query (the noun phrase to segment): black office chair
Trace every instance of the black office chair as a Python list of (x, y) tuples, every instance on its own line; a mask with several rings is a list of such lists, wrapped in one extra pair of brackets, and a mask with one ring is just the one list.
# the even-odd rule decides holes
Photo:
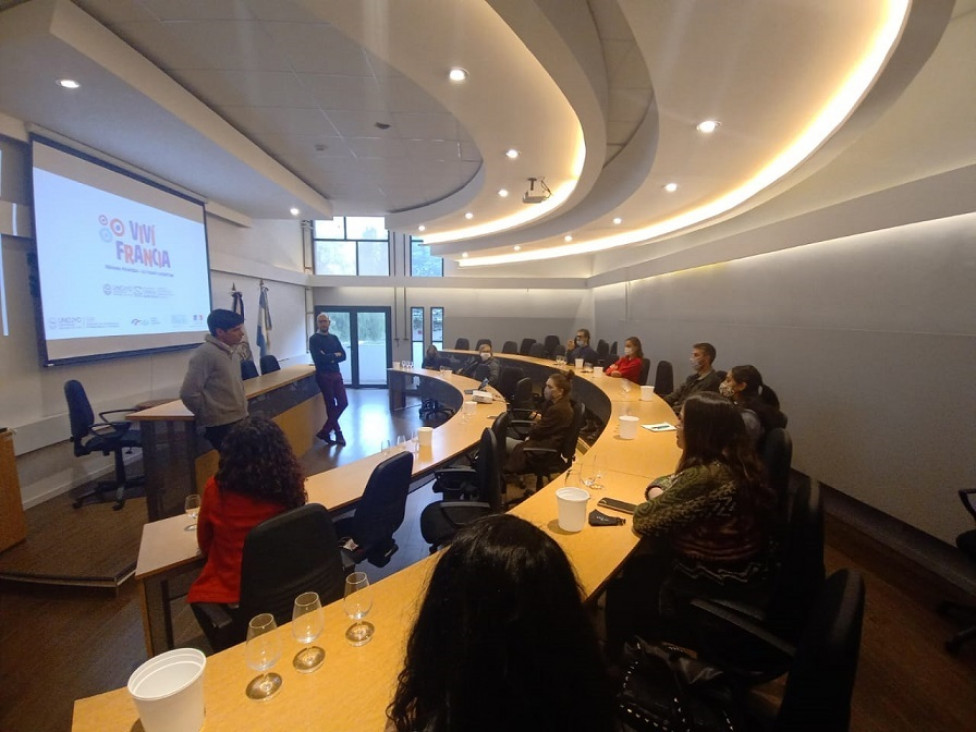
[[(435, 480), (431, 487), (434, 493), (440, 493), (448, 500), (473, 499), (478, 497), (482, 490), (477, 469), (480, 453), (478, 446), (454, 464), (435, 471)], [(504, 465), (505, 438), (511, 417), (508, 412), (502, 412), (494, 420), (490, 429), (496, 438), (497, 450), (501, 455), (500, 459)]]
[(549, 358), (554, 358), (556, 354), (556, 348), (561, 342), (559, 336), (550, 334), (544, 337), (544, 355)]
[(385, 460), (375, 467), (352, 516), (339, 519), (334, 526), (350, 558), (357, 564), (365, 560), (378, 567), (384, 567), (399, 548), (393, 536), (403, 522), (413, 466), (413, 453), (403, 452)]
[(114, 511), (124, 508), (126, 488), (142, 485), (145, 477), (127, 478), (123, 456), (123, 450), (142, 447), (140, 432), (132, 429), (130, 422), (109, 420), (105, 415), (133, 413), (134, 409), (111, 410), (99, 413), (100, 423), (96, 423), (93, 411), (82, 384), (76, 380), (67, 380), (63, 387), (68, 409), (74, 456), (81, 457), (98, 452), (104, 455), (114, 454), (114, 480), (98, 482), (94, 488), (76, 499), (73, 504), (74, 508), (80, 508), (90, 497), (101, 503), (104, 499), (103, 493), (110, 490), (115, 490)]
[(650, 359), (642, 358), (642, 363), (640, 372), (639, 377), (638, 384), (643, 385), (648, 384), (648, 378), (650, 373), (651, 363)]
[(307, 504), (300, 507), (286, 511), (259, 524), (248, 533), (244, 544), (241, 568), (241, 595), (238, 609), (215, 603), (192, 603), (191, 609), (214, 650), (219, 651), (245, 641), (248, 621), (256, 614), (271, 612), (279, 625), (291, 621), (294, 600), (301, 593), (311, 591), (318, 593), (323, 606), (343, 597), (345, 575), (355, 567), (351, 562), (344, 562), (333, 523), (326, 509), (320, 504)]
[[(954, 615), (970, 625), (957, 633), (945, 643), (946, 650), (952, 654), (956, 654), (964, 643), (976, 637), (976, 606), (952, 602), (944, 601), (938, 607), (939, 614)], [(976, 529), (972, 529), (958, 535), (956, 539), (956, 546), (971, 560), (976, 562)], [(962, 489), (957, 492), (960, 499), (968, 513), (976, 520), (976, 507), (973, 502), (973, 497), (976, 493), (976, 489)]]
[(564, 343), (560, 343), (555, 346), (553, 354), (554, 358), (560, 356), (566, 356), (566, 348)]
[(544, 343), (535, 342), (530, 346), (528, 355), (532, 357), (539, 358), (543, 358), (545, 354)]
[(655, 393), (663, 396), (670, 394), (674, 391), (673, 368), (671, 363), (666, 360), (662, 360), (657, 364), (654, 383)]
[(793, 448), (791, 436), (784, 428), (775, 428), (766, 433), (763, 440), (760, 456), (765, 467), (769, 486), (774, 492), (781, 508), (781, 512), (785, 517), (785, 510), (788, 503), (788, 492)]
[(599, 339), (597, 344), (596, 351), (599, 357), (598, 365), (606, 366), (608, 363), (610, 348), (609, 343), (603, 339)]
[(530, 351), (531, 347), (536, 341), (532, 338), (523, 338), (519, 347), (518, 355), (530, 355)]
[[(424, 422), (439, 417), (445, 419), (450, 418), (455, 413), (454, 410), (441, 402), (432, 395), (425, 379), (420, 379), (420, 385), (421, 403), (419, 409), (419, 415)], [(434, 364), (430, 364), (430, 368), (450, 368), (451, 362), (449, 358), (445, 356), (439, 356)]]
[(421, 513), (420, 522), (421, 534), (430, 546), (431, 553), (452, 540), (458, 530), (481, 517), (496, 513), (501, 513), (503, 509), (502, 490), (501, 456), (498, 450), (498, 441), (491, 429), (485, 428), (479, 441), (478, 458), (475, 465), (476, 482), (479, 489), (478, 500), (437, 501), (426, 506)]
[(518, 345), (515, 341), (509, 340), (503, 343), (502, 353), (509, 354), (518, 354)]
[(258, 377), (259, 375), (257, 367), (252, 360), (246, 359), (241, 361), (241, 373), (243, 381)]
[(455, 350), (470, 350), (470, 346), (468, 338), (457, 338), (455, 345)]
[(487, 338), (482, 338), (477, 341), (474, 350), (479, 350), (482, 345), (487, 345), (492, 348), (492, 341)]
[(280, 370), (280, 365), (277, 359), (274, 355), (268, 354), (267, 355), (261, 356), (259, 361), (262, 374), (266, 374)]
[(617, 354), (618, 352), (618, 341), (613, 341), (610, 345), (610, 346), (609, 350), (610, 354)]
[(519, 367), (503, 366), (500, 371), (498, 382), (495, 388), (507, 401), (511, 401), (514, 396), (515, 390), (519, 381), (525, 377), (523, 369)]
[[(586, 407), (582, 402), (574, 402), (573, 407), (573, 420), (559, 448), (533, 447), (523, 447), (528, 471), (536, 476), (536, 490), (540, 490), (543, 486), (554, 474), (561, 473), (569, 469), (575, 458), (576, 448), (580, 433), (584, 423)], [(514, 419), (511, 424), (517, 424)]]

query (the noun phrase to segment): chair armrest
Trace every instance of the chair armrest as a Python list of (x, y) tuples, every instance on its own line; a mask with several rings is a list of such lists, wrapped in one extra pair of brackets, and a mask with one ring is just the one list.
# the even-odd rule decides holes
[(456, 466), (435, 471), (434, 475), (436, 479), (444, 478), (448, 480), (461, 480), (476, 476), (476, 472), (473, 467), (465, 466)]
[(218, 637), (229, 630), (233, 624), (233, 619), (224, 605), (217, 603), (193, 603), (196, 609), (198, 614), (204, 616), (211, 625), (215, 631), (214, 636)]
[(750, 618), (710, 600), (695, 599), (690, 602), (690, 606), (707, 615), (721, 620), (765, 644), (770, 648), (791, 659), (795, 654), (795, 647), (762, 627)]
[(542, 447), (525, 447), (523, 449), (524, 453), (528, 453), (536, 455), (540, 455), (548, 453), (560, 455), (560, 450), (556, 448)]
[(455, 522), (448, 513), (448, 509), (457, 508), (465, 510), (469, 510), (473, 508), (481, 509), (490, 512), (491, 508), (490, 504), (485, 502), (467, 501), (440, 501), (441, 515), (450, 523), (453, 528), (459, 529), (467, 524)]
[[(108, 419), (105, 415), (118, 414), (132, 414), (139, 410), (131, 408), (123, 409), (110, 410), (99, 412), (99, 418), (104, 422), (109, 423), (113, 423), (113, 420)], [(122, 422), (129, 423), (124, 420), (114, 420), (114, 422)]]

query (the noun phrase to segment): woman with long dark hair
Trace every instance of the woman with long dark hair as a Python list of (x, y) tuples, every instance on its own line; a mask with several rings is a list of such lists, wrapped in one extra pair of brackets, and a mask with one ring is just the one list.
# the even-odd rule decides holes
[(223, 440), (217, 473), (205, 485), (197, 525), (197, 541), (207, 561), (199, 576), (191, 586), (187, 598), (188, 603), (207, 602), (233, 604), (239, 602), (242, 551), (246, 535), (254, 526), (282, 512), (306, 504), (307, 496), (304, 486), (304, 473), (284, 433), (274, 422), (262, 417), (248, 417), (236, 424)]
[(766, 432), (772, 429), (786, 427), (787, 417), (780, 410), (780, 403), (777, 395), (773, 389), (764, 383), (762, 375), (754, 365), (740, 365), (729, 370), (725, 379), (720, 385), (719, 390), (722, 395), (731, 399), (739, 410), (748, 433), (756, 445), (761, 444)]
[(730, 400), (710, 391), (691, 395), (683, 405), (677, 425), (677, 444), (683, 451), (675, 473), (655, 479), (647, 488), (647, 500), (636, 508), (633, 520), (634, 531), (650, 540), (629, 563), (622, 579), (608, 592), (607, 615), (609, 645), (615, 652), (630, 633), (637, 631), (653, 636), (667, 618), (679, 617), (681, 604), (692, 597), (747, 599), (764, 589), (768, 574), (768, 539), (772, 527), (775, 498), (764, 482), (763, 469), (739, 413)]
[(513, 515), (495, 515), (480, 520), (460, 531), (436, 565), (407, 645), (406, 660), (388, 715), (393, 729), (403, 732), (470, 732), (508, 730), (557, 731), (576, 729), (594, 732), (613, 729), (612, 695), (593, 628), (581, 601), (580, 589), (568, 560), (556, 542), (539, 528)]

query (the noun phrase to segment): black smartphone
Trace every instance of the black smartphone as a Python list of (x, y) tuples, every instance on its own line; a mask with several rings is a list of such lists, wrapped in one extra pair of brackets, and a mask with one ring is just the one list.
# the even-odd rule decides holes
[(636, 504), (626, 502), (611, 498), (604, 497), (600, 499), (597, 504), (599, 507), (617, 511), (629, 514), (633, 514), (636, 508)]

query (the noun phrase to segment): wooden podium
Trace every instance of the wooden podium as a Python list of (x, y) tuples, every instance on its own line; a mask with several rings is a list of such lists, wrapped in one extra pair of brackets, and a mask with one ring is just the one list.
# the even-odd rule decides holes
[(12, 431), (4, 430), (0, 435), (0, 552), (26, 539), (26, 526), (13, 443)]

